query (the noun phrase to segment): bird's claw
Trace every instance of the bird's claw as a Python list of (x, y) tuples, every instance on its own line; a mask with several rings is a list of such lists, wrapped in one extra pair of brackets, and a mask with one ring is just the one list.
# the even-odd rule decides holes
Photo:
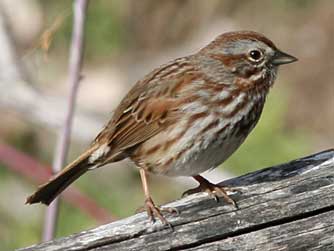
[(213, 199), (218, 202), (221, 197), (228, 203), (233, 205), (234, 207), (238, 209), (238, 205), (237, 204), (227, 193), (227, 191), (236, 192), (240, 192), (240, 189), (224, 187), (220, 185), (209, 183), (211, 182), (202, 182), (198, 187), (188, 190), (182, 194), (182, 197), (190, 195), (195, 193), (204, 192), (208, 194)]
[(166, 219), (163, 215), (162, 212), (166, 212), (171, 214), (175, 214), (178, 215), (179, 213), (179, 211), (175, 208), (169, 207), (165, 207), (161, 208), (155, 205), (152, 199), (151, 198), (147, 198), (145, 201), (145, 205), (144, 205), (148, 215), (150, 221), (153, 223), (156, 221), (156, 217), (160, 220), (162, 224), (167, 226), (170, 228), (172, 228), (172, 226)]

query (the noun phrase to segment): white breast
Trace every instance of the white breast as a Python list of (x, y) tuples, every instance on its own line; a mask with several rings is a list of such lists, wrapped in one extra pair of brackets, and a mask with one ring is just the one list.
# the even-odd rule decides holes
[[(213, 113), (206, 117), (197, 121), (191, 126), (177, 146), (173, 151), (178, 152), (182, 151), (185, 147), (189, 147), (189, 151), (184, 151), (182, 157), (172, 162), (170, 168), (166, 168), (165, 175), (174, 176), (193, 176), (212, 168), (216, 167), (225, 161), (243, 142), (253, 127), (246, 133), (236, 133), (235, 126), (239, 122), (253, 110), (254, 103), (249, 103), (240, 111), (231, 118), (224, 118), (222, 114), (231, 112), (238, 102), (245, 97), (243, 93), (242, 93), (221, 111), (222, 116), (219, 120), (219, 122), (216, 127), (210, 129), (203, 134), (199, 135), (201, 131), (209, 125), (217, 116)], [(257, 120), (260, 115), (252, 114), (251, 118)]]

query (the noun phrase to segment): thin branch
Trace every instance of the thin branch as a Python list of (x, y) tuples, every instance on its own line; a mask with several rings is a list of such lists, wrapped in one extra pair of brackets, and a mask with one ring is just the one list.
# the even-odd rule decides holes
[[(30, 156), (0, 141), (0, 162), (4, 164), (10, 171), (23, 177), (27, 180), (33, 181), (37, 184), (44, 183), (49, 180), (52, 174), (51, 168), (40, 163)], [(105, 208), (101, 207), (91, 198), (79, 190), (72, 186), (67, 189), (64, 193), (64, 201), (77, 208), (91, 217), (101, 224), (115, 220), (109, 213)]]
[[(87, 7), (88, 5), (88, 0), (76, 0), (73, 4), (74, 15), (73, 22), (73, 29), (69, 63), (69, 81), (70, 93), (68, 99), (68, 104), (64, 126), (60, 134), (55, 154), (55, 157), (53, 165), (53, 172), (56, 173), (60, 171), (64, 164), (67, 156), (69, 145), (71, 130), (76, 99), (78, 89), (81, 76), (81, 71), (83, 54), (84, 40), (84, 27)], [(48, 208), (46, 212), (44, 229), (43, 234), (43, 242), (54, 238), (58, 213), (59, 203), (59, 199), (56, 199)]]

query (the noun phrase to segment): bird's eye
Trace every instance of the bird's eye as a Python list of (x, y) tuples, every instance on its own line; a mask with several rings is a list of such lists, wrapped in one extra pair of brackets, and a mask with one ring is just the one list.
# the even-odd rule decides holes
[(263, 57), (263, 53), (259, 50), (251, 50), (248, 55), (249, 60), (254, 61), (252, 62), (257, 62), (261, 61)]

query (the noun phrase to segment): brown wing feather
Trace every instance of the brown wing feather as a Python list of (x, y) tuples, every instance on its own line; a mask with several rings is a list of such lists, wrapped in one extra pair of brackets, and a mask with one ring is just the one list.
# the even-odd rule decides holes
[(175, 69), (175, 61), (174, 63), (160, 68), (146, 77), (144, 81), (138, 82), (123, 100), (115, 111), (113, 117), (107, 125), (96, 138), (94, 142), (103, 144), (108, 143), (111, 149), (107, 156), (101, 161), (101, 165), (124, 158), (124, 153), (127, 149), (132, 148), (144, 141), (152, 137), (164, 129), (173, 122), (176, 117), (177, 105), (179, 101), (179, 95), (183, 88), (179, 88), (193, 79), (189, 77), (189, 68), (185, 68), (176, 74), (172, 74), (167, 78), (160, 79), (157, 81), (155, 77), (163, 71), (168, 71), (168, 67)]

